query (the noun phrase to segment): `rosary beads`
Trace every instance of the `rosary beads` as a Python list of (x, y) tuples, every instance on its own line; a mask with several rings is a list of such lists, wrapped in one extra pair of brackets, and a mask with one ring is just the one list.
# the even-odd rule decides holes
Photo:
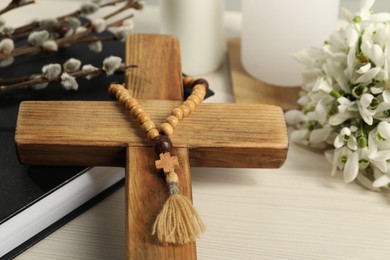
[(157, 235), (158, 240), (163, 243), (184, 244), (193, 241), (205, 230), (205, 226), (188, 198), (180, 194), (177, 174), (175, 170), (179, 163), (177, 156), (171, 156), (172, 147), (173, 147), (170, 137), (174, 130), (185, 117), (189, 116), (204, 99), (206, 95), (208, 87), (207, 81), (200, 79), (195, 80), (187, 76), (183, 78), (183, 85), (186, 90), (191, 90), (190, 94), (182, 104), (172, 110), (170, 115), (166, 117), (165, 122), (158, 126), (153, 122), (150, 116), (143, 108), (135, 98), (131, 96), (127, 89), (122, 84), (112, 84), (109, 88), (109, 93), (117, 99), (140, 124), (147, 137), (153, 144), (154, 150), (159, 156), (159, 160), (156, 160), (155, 165), (158, 170), (162, 169), (166, 176), (166, 181), (169, 191), (169, 197), (164, 206), (157, 217), (153, 227), (152, 233)]

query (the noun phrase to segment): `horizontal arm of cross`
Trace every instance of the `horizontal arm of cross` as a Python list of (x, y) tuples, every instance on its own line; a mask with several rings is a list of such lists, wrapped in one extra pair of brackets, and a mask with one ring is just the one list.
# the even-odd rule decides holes
[[(151, 146), (150, 142), (146, 138), (137, 121), (132, 118), (117, 102), (90, 102), (80, 101), (52, 102), (48, 101), (36, 102), (31, 101), (21, 103), (16, 132), (16, 141), (18, 153), (22, 162), (28, 164), (63, 165), (83, 165), (87, 166), (108, 165), (124, 165), (126, 147), (133, 146)], [(286, 157), (288, 145), (286, 129), (281, 109), (274, 106), (262, 105), (216, 104), (201, 104), (191, 116), (184, 119), (175, 130), (172, 139), (176, 147), (185, 147), (189, 149), (191, 167), (218, 167), (273, 168), (281, 166)], [(140, 100), (140, 102), (149, 113), (157, 125), (164, 121), (167, 114), (181, 102), (176, 101), (158, 100)]]

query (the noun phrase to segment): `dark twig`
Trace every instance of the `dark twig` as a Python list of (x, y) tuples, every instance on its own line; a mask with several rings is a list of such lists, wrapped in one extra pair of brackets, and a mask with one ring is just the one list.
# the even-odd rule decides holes
[(36, 1), (32, 0), (28, 2), (20, 3), (23, 1), (19, 0), (12, 0), (7, 6), (1, 10), (0, 11), (0, 15), (1, 15), (14, 9), (24, 6), (29, 5), (35, 3), (35, 2)]
[[(0, 92), (7, 91), (22, 89), (32, 87), (32, 86), (45, 83), (58, 82), (62, 80), (60, 76), (50, 80), (41, 76), (41, 77), (34, 79), (32, 79), (14, 84), (10, 85), (4, 85), (0, 86)], [(76, 78), (83, 77), (90, 75), (96, 75), (100, 74), (105, 71), (104, 70), (103, 68), (97, 68), (96, 70), (90, 71), (83, 71), (81, 70), (74, 72), (68, 74)], [(137, 65), (129, 65), (115, 71), (115, 73), (124, 73), (127, 69), (132, 68), (136, 68), (139, 66)]]

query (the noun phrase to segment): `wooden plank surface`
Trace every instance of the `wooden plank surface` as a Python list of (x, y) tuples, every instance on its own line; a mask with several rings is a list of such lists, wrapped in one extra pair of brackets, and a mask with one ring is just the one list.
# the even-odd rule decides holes
[[(151, 147), (151, 143), (146, 140), (146, 134), (140, 130), (139, 123), (130, 116), (124, 110), (115, 112), (126, 116), (126, 122), (122, 122), (124, 127), (135, 131), (134, 140), (129, 140), (127, 136), (120, 136), (127, 147), (126, 180), (126, 253), (127, 259), (196, 259), (196, 243), (192, 242), (182, 247), (160, 244), (151, 233), (153, 222), (159, 211), (163, 208), (168, 192), (164, 178), (158, 174), (154, 163), (158, 156)], [(180, 59), (179, 43), (176, 37), (157, 35), (132, 35), (127, 38), (126, 47), (126, 64), (137, 64), (139, 68), (127, 71), (126, 78), (126, 85), (131, 95), (138, 99), (142, 98), (149, 99), (174, 100), (181, 102), (183, 98), (183, 90)], [(180, 156), (181, 168), (183, 176), (181, 176), (182, 194), (192, 200), (191, 181), (189, 167), (188, 149), (182, 147)], [(160, 117), (151, 117), (158, 126), (164, 120)], [(146, 107), (143, 102), (144, 110), (149, 112), (150, 107)], [(118, 134), (114, 129), (111, 136)], [(133, 119), (130, 125), (128, 119)], [(151, 103), (152, 108), (156, 105)]]
[(179, 44), (176, 38), (172, 36), (154, 35), (139, 35), (135, 34), (127, 38), (126, 45), (126, 65), (134, 64), (139, 65), (137, 69), (128, 70), (126, 74), (126, 84), (129, 89), (131, 95), (137, 98), (151, 99), (182, 100), (183, 96), (183, 91), (181, 65)]
[[(150, 169), (150, 165), (153, 165), (155, 156), (153, 149), (145, 147), (130, 147), (128, 153), (129, 157), (128, 160), (126, 176), (126, 197), (128, 200), (126, 211), (126, 217), (127, 221), (126, 225), (127, 233), (127, 241), (131, 241), (126, 253), (128, 259), (184, 259), (192, 260), (196, 259), (196, 248), (195, 243), (190, 243), (182, 246), (164, 245), (158, 242), (155, 236), (152, 236), (152, 226), (159, 211), (168, 197), (168, 190), (163, 179), (163, 175), (154, 169)], [(188, 155), (188, 149), (184, 148), (175, 148), (172, 153), (178, 156), (180, 165), (177, 171), (179, 179), (180, 191), (192, 200), (191, 176)]]
[(249, 75), (244, 69), (241, 63), (241, 45), (240, 38), (233, 38), (228, 40), (228, 48), (230, 72), (235, 100), (237, 103), (250, 104), (267, 104), (279, 106), (285, 110), (287, 110), (298, 107), (297, 101), (299, 96), (300, 87), (282, 87), (269, 84), (260, 81)]
[[(130, 144), (134, 146), (151, 146), (137, 122), (116, 102), (79, 102), (75, 101), (63, 102), (41, 101), (43, 102), (25, 102), (21, 104), (16, 133), (16, 141), (20, 159), (27, 164), (43, 164), (55, 165), (61, 163), (65, 165), (125, 165), (125, 148)], [(285, 160), (288, 146), (287, 133), (282, 111), (279, 107), (266, 105), (218, 104), (203, 103), (189, 117), (184, 119), (175, 130), (172, 139), (175, 147), (187, 147), (190, 151), (191, 166), (226, 167), (261, 167), (272, 168), (279, 167)], [(177, 107), (180, 101), (149, 100), (139, 101), (150, 114), (156, 124), (160, 124), (170, 112), (172, 108)]]

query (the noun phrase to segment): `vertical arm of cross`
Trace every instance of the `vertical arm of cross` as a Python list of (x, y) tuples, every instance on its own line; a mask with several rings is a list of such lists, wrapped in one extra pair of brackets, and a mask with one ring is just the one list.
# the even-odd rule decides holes
[[(126, 212), (127, 246), (127, 259), (196, 259), (196, 247), (194, 242), (182, 246), (164, 245), (158, 243), (156, 237), (151, 235), (154, 220), (168, 197), (168, 192), (163, 176), (157, 174), (154, 161), (159, 158), (150, 147), (130, 147), (127, 154), (126, 177), (126, 190), (127, 208)], [(168, 36), (134, 35), (127, 38), (126, 59), (127, 64), (137, 64), (139, 69), (128, 71), (126, 82), (130, 92), (135, 98), (182, 100), (183, 94), (179, 48), (178, 42), (175, 38)], [(189, 198), (192, 198), (188, 148), (177, 148), (173, 150), (173, 155), (180, 155), (180, 166), (178, 171), (181, 193)]]

